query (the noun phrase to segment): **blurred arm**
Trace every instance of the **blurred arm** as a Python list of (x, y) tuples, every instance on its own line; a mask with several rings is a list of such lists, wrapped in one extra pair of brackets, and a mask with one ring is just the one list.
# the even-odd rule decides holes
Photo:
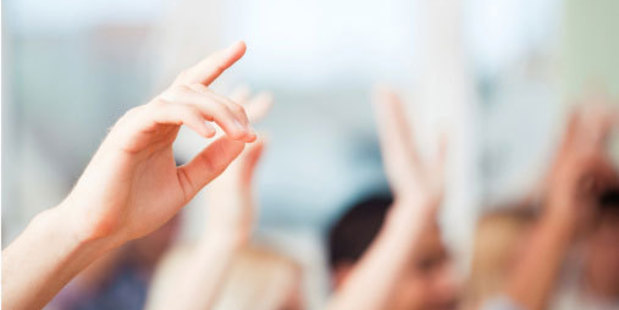
[[(195, 247), (182, 260), (182, 267), (176, 267), (180, 272), (176, 275), (171, 275), (176, 285), (170, 290), (157, 292), (162, 295), (150, 298), (158, 303), (148, 303), (149, 309), (208, 309), (212, 306), (221, 287), (235, 255), (249, 242), (254, 218), (255, 203), (253, 193), (252, 179), (264, 146), (264, 140), (260, 138), (255, 142), (249, 145), (221, 176), (211, 184), (208, 190), (208, 219), (203, 236)], [(271, 95), (261, 94), (249, 101), (245, 90), (239, 90), (231, 98), (245, 107), (252, 122), (265, 115), (272, 102)]]
[(518, 304), (530, 310), (545, 309), (554, 290), (565, 256), (575, 239), (589, 228), (593, 223), (597, 209), (597, 202), (600, 192), (612, 184), (616, 184), (617, 178), (610, 160), (606, 155), (606, 142), (612, 126), (612, 113), (598, 107), (598, 109), (575, 111), (571, 118), (550, 175), (547, 202), (543, 215), (533, 233), (532, 239), (508, 281), (507, 294)]
[(556, 279), (558, 278), (565, 255), (570, 247), (572, 242), (573, 229), (566, 223), (562, 223), (551, 218), (544, 217), (539, 224), (533, 233), (532, 238), (526, 250), (515, 269), (508, 283), (507, 293), (515, 303), (531, 310), (545, 309), (552, 292), (554, 289)]
[(385, 309), (401, 275), (406, 272), (415, 251), (416, 243), (423, 229), (424, 221), (433, 220), (432, 211), (430, 207), (401, 202), (395, 202), (392, 206), (378, 235), (361, 259), (355, 266), (353, 270), (342, 286), (335, 294), (329, 302), (328, 309), (332, 310), (353, 309)]
[(329, 302), (328, 309), (332, 310), (355, 309), (385, 309), (399, 279), (411, 262), (422, 231), (428, 223), (435, 221), (435, 212), (442, 198), (442, 184), (444, 151), (435, 165), (430, 166), (422, 164), (414, 146), (411, 136), (412, 132), (405, 118), (404, 110), (401, 103), (394, 93), (384, 90), (378, 93), (375, 99), (375, 105), (383, 162), (390, 185), (395, 196), (395, 200), (378, 235), (370, 247), (355, 266), (350, 275)]

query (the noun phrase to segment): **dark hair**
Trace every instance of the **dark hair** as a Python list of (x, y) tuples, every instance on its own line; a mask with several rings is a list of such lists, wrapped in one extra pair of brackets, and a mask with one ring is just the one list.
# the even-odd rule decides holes
[(599, 204), (602, 211), (607, 210), (612, 210), (616, 211), (619, 207), (619, 188), (611, 188), (606, 190), (600, 195), (599, 200)]
[(391, 196), (387, 194), (374, 194), (363, 199), (355, 203), (331, 226), (328, 237), (329, 247), (329, 262), (332, 269), (342, 263), (354, 263), (359, 259), (375, 238), (382, 225), (388, 210), (393, 200)]

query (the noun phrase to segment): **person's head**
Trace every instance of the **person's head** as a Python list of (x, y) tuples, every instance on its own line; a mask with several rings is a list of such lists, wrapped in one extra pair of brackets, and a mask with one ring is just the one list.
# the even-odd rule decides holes
[[(395, 292), (393, 292), (389, 309), (450, 309), (455, 307), (458, 291), (451, 268), (449, 255), (442, 241), (437, 223), (431, 223), (423, 232), (418, 245), (415, 257), (411, 260), (407, 271), (400, 279)], [(329, 259), (333, 284), (336, 289), (345, 281), (354, 266), (373, 241), (381, 228), (392, 201), (388, 195), (374, 195), (356, 203), (344, 213), (331, 228), (329, 234)]]
[(586, 281), (586, 286), (590, 292), (602, 298), (607, 298), (613, 300), (619, 299), (619, 189), (614, 189), (605, 192), (600, 199), (599, 210), (599, 215), (596, 225), (588, 236), (586, 244), (584, 281)]
[(298, 310), (303, 309), (303, 303), (301, 291), (301, 268), (296, 262), (287, 257), (267, 249), (258, 247), (248, 247), (239, 253), (234, 260), (218, 298), (215, 302), (213, 309), (218, 310), (234, 309), (278, 310)]
[(474, 238), (473, 253), (471, 271), (466, 290), (466, 298), (467, 308), (477, 309), (480, 303), (496, 294), (502, 292), (509, 272), (513, 267), (522, 250), (536, 219), (536, 214), (530, 206), (520, 204), (510, 205), (498, 206), (497, 211), (492, 211), (485, 214), (478, 220)]

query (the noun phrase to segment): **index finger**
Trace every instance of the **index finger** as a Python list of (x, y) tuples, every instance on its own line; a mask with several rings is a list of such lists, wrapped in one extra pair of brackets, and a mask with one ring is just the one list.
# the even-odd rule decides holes
[(380, 87), (374, 90), (374, 98), (373, 102), (375, 107), (381, 150), (386, 161), (393, 161), (393, 163), (384, 163), (388, 165), (394, 164), (396, 170), (403, 165), (408, 166), (411, 160), (418, 163), (419, 159), (414, 147), (414, 142), (412, 136), (412, 130), (406, 118), (406, 114), (401, 102), (397, 95), (392, 90), (382, 87)]
[(210, 85), (214, 80), (243, 56), (246, 50), (246, 46), (243, 41), (239, 41), (226, 48), (215, 52), (195, 65), (187, 69), (180, 74), (174, 82), (173, 85), (180, 84), (202, 84), (206, 86)]

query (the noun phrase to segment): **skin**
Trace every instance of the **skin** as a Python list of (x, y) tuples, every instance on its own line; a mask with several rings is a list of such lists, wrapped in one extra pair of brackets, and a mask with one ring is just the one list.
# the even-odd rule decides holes
[(513, 301), (527, 309), (546, 309), (564, 258), (571, 245), (578, 239), (582, 238), (591, 228), (595, 222), (598, 196), (606, 187), (618, 185), (617, 175), (607, 151), (607, 140), (616, 121), (616, 112), (604, 106), (585, 106), (574, 112), (571, 117), (549, 176), (546, 203), (542, 218), (533, 232), (529, 243), (508, 281), (507, 293)]
[(619, 213), (615, 211), (604, 215), (595, 231), (587, 238), (586, 258), (584, 263), (583, 286), (588, 289), (588, 294), (604, 300), (619, 300)]
[[(212, 92), (208, 87), (222, 72), (242, 57), (246, 49), (244, 42), (239, 42), (225, 49), (218, 51), (196, 65), (182, 72), (170, 87), (147, 104), (131, 109), (114, 125), (71, 192), (61, 204), (37, 215), (20, 236), (3, 251), (2, 268), (2, 307), (6, 309), (40, 309), (73, 277), (98, 257), (130, 240), (143, 236), (155, 230), (175, 215), (204, 186), (219, 175), (242, 151), (246, 143), (254, 141), (256, 136), (242, 107), (228, 99)], [(216, 139), (186, 165), (177, 168), (174, 159), (172, 145), (181, 126), (186, 126), (206, 138), (212, 138), (216, 133), (211, 122), (215, 122), (227, 134)]]
[[(456, 295), (459, 289), (458, 284), (454, 278), (449, 257), (440, 235), (438, 225), (433, 224), (422, 232), (416, 253), (408, 263), (402, 275), (395, 285), (395, 289), (392, 293), (386, 309), (400, 310), (423, 309), (455, 309), (457, 300)], [(336, 290), (347, 281), (348, 277), (354, 269), (355, 264), (349, 263), (337, 267), (334, 276)]]
[[(264, 139), (260, 138), (244, 149), (238, 157), (219, 178), (208, 187), (208, 214), (204, 233), (183, 264), (183, 270), (175, 280), (175, 289), (162, 292), (166, 296), (159, 296), (159, 303), (149, 305), (149, 309), (208, 309), (212, 307), (219, 289), (223, 284), (227, 273), (236, 254), (249, 243), (254, 218), (255, 202), (253, 195), (252, 179), (264, 147)], [(242, 105), (248, 113), (248, 117), (251, 122), (257, 121), (266, 115), (272, 104), (272, 97), (264, 92), (250, 99), (248, 89), (237, 89), (231, 98)]]
[(374, 100), (384, 166), (395, 200), (377, 237), (359, 261), (348, 270), (335, 273), (342, 283), (328, 304), (328, 309), (413, 309), (434, 306), (453, 306), (455, 288), (452, 284), (450, 273), (446, 271), (444, 262), (446, 256), (436, 221), (436, 212), (443, 195), (444, 142), (437, 158), (432, 165), (422, 162), (412, 140), (412, 132), (406, 119), (402, 103), (392, 91), (379, 89)]

